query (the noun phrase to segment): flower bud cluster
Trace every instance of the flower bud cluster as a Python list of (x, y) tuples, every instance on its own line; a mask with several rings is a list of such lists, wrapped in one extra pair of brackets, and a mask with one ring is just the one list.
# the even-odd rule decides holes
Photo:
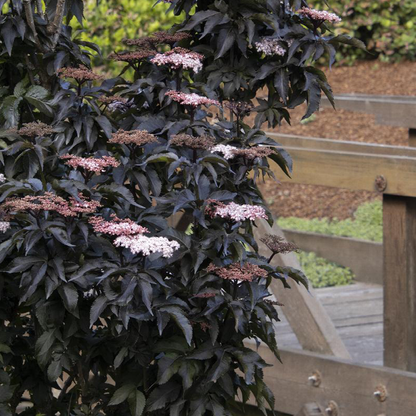
[(10, 129), (9, 132), (16, 133), (21, 136), (31, 137), (31, 138), (48, 136), (54, 133), (53, 127), (42, 122), (31, 122), (29, 123), (24, 123), (20, 129)]
[(77, 68), (71, 67), (62, 68), (58, 71), (59, 77), (64, 78), (72, 78), (80, 82), (90, 81), (103, 79), (103, 77), (94, 73), (84, 65), (81, 65)]
[(110, 143), (125, 144), (133, 144), (139, 146), (146, 145), (144, 144), (152, 143), (157, 141), (157, 137), (145, 130), (139, 130), (125, 131), (121, 129), (112, 135), (112, 137), (109, 141)]
[(71, 197), (68, 201), (50, 192), (45, 192), (44, 195), (37, 196), (27, 195), (22, 198), (11, 198), (6, 200), (0, 207), (2, 212), (8, 214), (31, 211), (35, 212), (44, 211), (54, 211), (66, 217), (74, 217), (81, 213), (94, 213), (102, 205), (97, 201), (91, 200), (87, 200), (83, 195), (79, 194), (77, 199)]
[(257, 278), (264, 278), (268, 275), (267, 271), (256, 265), (249, 263), (245, 263), (242, 265), (239, 263), (234, 263), (228, 266), (224, 267), (218, 267), (211, 263), (206, 270), (210, 273), (216, 274), (216, 275), (225, 280), (229, 280), (246, 281), (250, 282)]
[(214, 146), (215, 142), (215, 138), (207, 135), (198, 136), (196, 137), (191, 135), (185, 134), (179, 134), (173, 136), (170, 142), (170, 145), (174, 145), (180, 147), (188, 147), (194, 149), (199, 149), (210, 150)]

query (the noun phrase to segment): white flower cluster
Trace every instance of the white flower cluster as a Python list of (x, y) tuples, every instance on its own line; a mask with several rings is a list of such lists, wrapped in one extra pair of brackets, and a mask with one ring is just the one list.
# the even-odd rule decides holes
[(203, 68), (202, 62), (203, 56), (197, 53), (188, 50), (183, 48), (178, 47), (172, 50), (162, 54), (160, 53), (150, 60), (151, 62), (159, 66), (164, 65), (168, 65), (175, 69), (183, 68), (184, 69), (192, 69), (196, 74)]
[(10, 222), (4, 221), (0, 221), (0, 233), (5, 233), (9, 228), (10, 230)]
[(6, 178), (4, 174), (0, 174), (0, 184), (5, 182), (6, 180)]
[(264, 208), (260, 206), (254, 206), (246, 204), (240, 205), (232, 202), (228, 204), (223, 206), (218, 206), (215, 211), (215, 216), (219, 216), (222, 218), (227, 218), (231, 219), (235, 221), (240, 221), (249, 220), (253, 221), (259, 218), (268, 219)]
[(325, 21), (332, 23), (338, 23), (342, 21), (342, 20), (339, 16), (334, 13), (332, 13), (325, 11), (318, 11), (318, 10), (305, 7), (304, 7), (299, 10), (298, 9), (298, 13), (304, 16), (306, 16), (313, 20), (324, 22)]
[(280, 46), (279, 41), (278, 39), (272, 39), (264, 38), (259, 42), (255, 43), (256, 50), (261, 53), (263, 53), (268, 56), (278, 55), (280, 56), (284, 56), (286, 52), (284, 48)]
[(164, 237), (147, 237), (143, 235), (135, 235), (131, 236), (121, 236), (115, 239), (114, 244), (117, 247), (121, 247), (128, 248), (133, 254), (137, 254), (141, 253), (145, 256), (149, 255), (156, 252), (161, 252), (163, 257), (167, 258), (172, 257), (174, 251), (178, 250), (180, 246), (178, 242), (174, 241), (171, 241)]
[(228, 160), (233, 158), (236, 156), (235, 155), (234, 151), (239, 150), (235, 147), (230, 145), (224, 145), (220, 144), (215, 146), (211, 149), (211, 153), (215, 152), (224, 154), (223, 155), (224, 159)]

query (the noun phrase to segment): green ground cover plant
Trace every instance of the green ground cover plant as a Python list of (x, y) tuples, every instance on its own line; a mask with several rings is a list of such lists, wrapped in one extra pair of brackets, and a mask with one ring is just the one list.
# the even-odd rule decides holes
[(318, 256), (314, 253), (302, 252), (296, 253), (301, 266), (301, 267), (312, 287), (319, 288), (348, 285), (354, 282), (354, 274), (349, 268), (343, 267)]
[[(19, 409), (21, 416), (142, 416), (230, 416), (236, 397), (245, 402), (253, 396), (261, 412), (276, 405), (273, 395), (262, 379), (266, 362), (244, 342), (263, 343), (279, 356), (273, 324), (279, 319), (268, 287), (275, 278), (285, 286), (308, 283), (300, 271), (275, 265), (271, 259), (286, 247), (276, 236), (265, 236), (269, 257), (261, 257), (253, 233), (255, 220), (274, 222), (257, 186), (258, 179), (273, 175), (268, 163), (276, 163), (287, 175), (291, 170), (290, 156), (261, 129), (266, 125), (273, 127), (290, 118), (290, 110), (306, 102), (306, 119), (318, 109), (322, 93), (333, 99), (325, 74), (313, 65), (326, 52), (333, 60), (338, 43), (357, 44), (352, 38), (334, 36), (329, 30), (338, 17), (309, 9), (305, 1), (234, 0), (166, 0), (157, 5), (184, 19), (169, 32), (156, 32), (146, 37), (123, 40), (110, 57), (121, 67), (117, 77), (108, 79), (91, 69), (91, 56), (100, 48), (78, 36), (66, 22), (83, 20), (82, 0), (0, 1), (0, 167), (0, 414), (9, 416)], [(175, 214), (183, 214), (192, 225), (192, 233), (186, 233), (187, 224), (175, 226)], [(252, 100), (266, 87), (270, 93), (255, 108)], [(255, 123), (246, 124), (250, 112), (256, 112)]]
[(378, 242), (382, 242), (383, 232), (382, 203), (379, 201), (365, 203), (356, 209), (353, 219), (339, 220), (335, 219), (331, 220), (327, 219), (307, 219), (295, 217), (279, 218), (276, 220), (280, 227), (293, 230), (318, 233), (366, 240)]

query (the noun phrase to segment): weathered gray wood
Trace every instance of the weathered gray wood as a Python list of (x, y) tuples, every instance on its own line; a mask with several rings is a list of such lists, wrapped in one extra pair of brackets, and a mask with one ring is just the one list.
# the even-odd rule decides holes
[[(274, 366), (265, 369), (265, 381), (276, 396), (276, 409), (292, 415), (299, 411), (299, 404), (315, 402), (325, 407), (331, 399), (338, 404), (341, 416), (377, 416), (384, 414), (391, 416), (414, 416), (416, 405), (416, 374), (393, 369), (364, 365), (353, 364), (349, 361), (321, 355), (305, 351), (281, 349), (282, 365), (274, 358), (272, 353), (265, 347), (260, 347), (260, 353), (265, 360)], [(387, 387), (388, 397), (383, 403), (378, 401), (374, 394), (378, 385)], [(317, 370), (322, 374), (322, 382), (320, 387), (314, 387), (308, 382), (308, 378)]]
[(416, 157), (416, 149), (412, 147), (387, 145), (362, 142), (345, 141), (302, 136), (289, 134), (284, 134), (272, 132), (267, 132), (267, 135), (273, 138), (284, 148), (289, 147), (318, 150), (325, 150), (337, 152), (341, 152), (367, 154), (371, 154), (381, 156), (400, 156), (414, 158)]
[(284, 229), (283, 231), (288, 241), (295, 243), (301, 250), (315, 253), (319, 256), (351, 269), (354, 273), (357, 281), (379, 284), (383, 284), (383, 252), (382, 243), (361, 240), (350, 238), (325, 235)]
[[(286, 177), (275, 163), (271, 167), (278, 179), (284, 182), (326, 186), (356, 190), (364, 190), (372, 192), (376, 190), (376, 182), (381, 178), (385, 185), (379, 191), (388, 194), (416, 197), (416, 157), (401, 156), (380, 154), (376, 154), (377, 145), (363, 145), (361, 153), (352, 151), (316, 149), (312, 147), (297, 147), (284, 145), (285, 150), (289, 152), (294, 162), (294, 167), (292, 178)], [(305, 139), (305, 146), (309, 140), (312, 144), (315, 139)], [(411, 151), (409, 154), (415, 155)]]
[[(416, 128), (416, 101), (415, 97), (399, 96), (384, 96), (357, 94), (340, 94), (335, 96), (336, 108), (375, 115), (376, 120), (379, 124), (410, 128)], [(325, 97), (322, 101), (323, 108), (332, 106)]]
[(315, 403), (307, 403), (296, 416), (325, 416), (324, 410), (319, 404)]
[[(294, 332), (303, 348), (309, 350), (337, 356), (345, 358), (349, 358), (350, 356), (327, 313), (316, 297), (312, 288), (308, 291), (302, 286), (293, 283), (290, 290), (284, 289), (282, 283), (276, 280), (271, 284), (271, 289), (278, 300), (284, 304), (283, 311)], [(270, 253), (265, 245), (259, 239), (267, 234), (283, 235), (282, 230), (275, 224), (272, 229), (265, 220), (256, 221), (257, 226), (254, 233), (254, 237), (259, 244), (259, 251), (261, 255), (269, 257)], [(277, 256), (272, 260), (277, 264), (284, 265), (300, 269), (300, 266), (295, 255), (292, 253), (282, 256)]]
[[(383, 198), (384, 260), (384, 361), (387, 366), (416, 372), (416, 200), (412, 198), (397, 197), (386, 195)], [(407, 177), (403, 177), (404, 182)]]

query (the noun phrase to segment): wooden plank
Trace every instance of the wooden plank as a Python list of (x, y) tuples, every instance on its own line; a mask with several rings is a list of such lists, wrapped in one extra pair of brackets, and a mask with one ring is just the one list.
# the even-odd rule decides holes
[(294, 160), (294, 168), (292, 178), (285, 176), (274, 162), (271, 167), (277, 178), (283, 182), (287, 182), (314, 185), (319, 185), (356, 190), (362, 190), (374, 192), (376, 188), (376, 179), (382, 177), (387, 181), (383, 193), (406, 196), (416, 196), (416, 158), (401, 156), (392, 156), (361, 153), (309, 149), (290, 147), (285, 148)]
[(381, 284), (383, 283), (383, 252), (382, 243), (361, 240), (350, 238), (334, 236), (283, 229), (283, 231), (288, 241), (294, 242), (300, 250), (314, 253), (328, 260), (349, 268), (354, 272), (355, 279), (362, 282)]
[[(383, 199), (384, 263), (384, 362), (388, 366), (410, 371), (416, 371), (416, 200), (411, 198), (403, 198), (385, 195)], [(404, 182), (407, 177), (403, 177)]]
[[(308, 291), (302, 286), (298, 285), (293, 282), (290, 290), (284, 288), (280, 281), (274, 280), (271, 285), (271, 289), (277, 299), (285, 305), (282, 309), (296, 336), (303, 348), (311, 351), (315, 351), (340, 357), (349, 358), (350, 356), (327, 313), (315, 295), (312, 288)], [(259, 245), (259, 253), (264, 256), (269, 256), (270, 252), (264, 244), (260, 242), (260, 238), (267, 234), (271, 234), (283, 236), (281, 229), (275, 224), (272, 229), (265, 220), (256, 221), (254, 236)], [(294, 253), (289, 253), (291, 254), (274, 257), (273, 263), (288, 266), (300, 269), (300, 266)]]
[[(416, 128), (416, 101), (415, 97), (397, 96), (381, 96), (358, 94), (340, 94), (335, 96), (336, 108), (357, 112), (375, 115), (376, 120), (379, 124), (410, 128)], [(332, 107), (325, 97), (322, 101), (322, 108)]]
[[(384, 414), (391, 416), (414, 416), (416, 405), (416, 374), (393, 369), (366, 365), (353, 364), (349, 361), (321, 355), (315, 353), (285, 349), (281, 350), (282, 365), (274, 358), (271, 352), (262, 345), (259, 350), (264, 360), (274, 366), (265, 369), (265, 381), (274, 393), (276, 397), (276, 409), (291, 414), (296, 414), (299, 410), (299, 404), (315, 402), (325, 407), (331, 400), (336, 402), (340, 411), (339, 416), (377, 416)], [(378, 401), (374, 394), (378, 385), (386, 386), (388, 397), (383, 403)], [(320, 387), (314, 387), (307, 380), (317, 369), (322, 374), (322, 381)]]
[(315, 403), (307, 403), (296, 416), (325, 416), (324, 410), (319, 404)]
[(337, 140), (318, 138), (308, 137), (296, 135), (267, 132), (267, 135), (271, 137), (279, 143), (283, 148), (290, 147), (319, 150), (327, 150), (341, 152), (348, 152), (378, 155), (397, 156), (416, 158), (416, 149), (412, 147), (387, 145), (361, 142), (357, 142)]

